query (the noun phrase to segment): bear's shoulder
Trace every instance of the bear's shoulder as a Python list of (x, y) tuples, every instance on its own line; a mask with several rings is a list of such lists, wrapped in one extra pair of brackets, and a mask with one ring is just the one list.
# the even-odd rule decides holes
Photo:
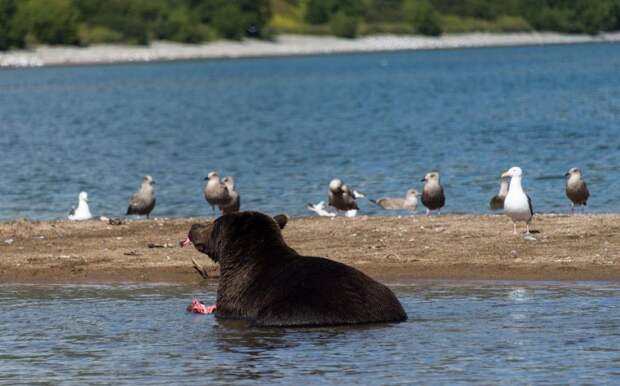
[(255, 323), (259, 325), (272, 326), (297, 325), (295, 326), (370, 323), (382, 321), (401, 321), (406, 319), (406, 315), (400, 304), (390, 289), (374, 280), (355, 268), (322, 257), (301, 256), (286, 265), (285, 269), (270, 280), (269, 288), (263, 294), (262, 305), (258, 311)]

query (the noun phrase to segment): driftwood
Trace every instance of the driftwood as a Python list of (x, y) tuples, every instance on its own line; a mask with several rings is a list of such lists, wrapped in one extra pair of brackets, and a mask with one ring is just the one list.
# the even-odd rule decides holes
[(198, 261), (193, 258), (192, 259), (193, 267), (203, 279), (207, 279), (209, 277), (207, 271), (207, 269), (201, 265)]

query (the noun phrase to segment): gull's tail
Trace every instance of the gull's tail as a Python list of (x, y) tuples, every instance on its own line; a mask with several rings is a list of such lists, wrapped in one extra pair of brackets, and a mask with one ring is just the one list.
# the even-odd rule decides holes
[(320, 201), (322, 202), (315, 204), (310, 203), (306, 204), (306, 208), (311, 211), (314, 212), (320, 216), (325, 217), (335, 217), (336, 215), (335, 213), (329, 212), (326, 208), (324, 201)]
[(370, 198), (367, 198), (369, 202), (370, 202), (378, 206), (380, 206), (378, 202), (378, 200)]
[(353, 190), (353, 194), (356, 199), (359, 198), (365, 198), (366, 196), (366, 195), (362, 193), (355, 190)]

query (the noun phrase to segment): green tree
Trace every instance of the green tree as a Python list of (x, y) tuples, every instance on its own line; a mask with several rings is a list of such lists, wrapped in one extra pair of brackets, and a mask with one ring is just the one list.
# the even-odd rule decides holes
[(356, 17), (347, 15), (341, 12), (331, 17), (329, 24), (330, 30), (333, 34), (339, 37), (349, 38), (353, 38), (357, 35), (358, 27), (358, 20)]
[(403, 4), (403, 12), (407, 21), (412, 24), (416, 32), (424, 35), (437, 36), (442, 33), (441, 21), (438, 13), (428, 0), (405, 0)]
[(240, 9), (244, 15), (245, 27), (245, 35), (256, 37), (264, 36), (265, 27), (269, 22), (272, 16), (271, 1), (269, 0), (237, 0), (240, 4)]
[(575, 9), (575, 23), (580, 31), (586, 33), (594, 35), (601, 31), (611, 29), (615, 23), (614, 6), (613, 1), (605, 0), (578, 0)]
[(337, 4), (335, 0), (307, 0), (304, 5), (304, 17), (305, 21), (311, 24), (324, 24), (328, 22)]
[(190, 10), (184, 7), (175, 8), (161, 20), (154, 28), (154, 33), (157, 39), (174, 41), (186, 43), (196, 43), (208, 40), (210, 32), (207, 26), (203, 25), (199, 20), (197, 16), (193, 15)]
[(206, 24), (215, 29), (222, 37), (234, 39), (238, 39), (244, 36), (250, 36), (257, 37), (264, 36), (265, 28), (272, 16), (271, 5), (270, 0), (189, 0), (189, 7), (202, 23)]
[(304, 19), (311, 24), (326, 24), (334, 15), (341, 14), (345, 16), (356, 18), (364, 17), (367, 7), (363, 0), (306, 0), (304, 4)]
[(14, 0), (0, 0), (0, 51), (8, 49), (13, 46), (19, 46), (23, 45), (23, 40), (16, 40), (12, 33), (12, 20), (17, 8), (16, 1)]
[(364, 18), (369, 22), (388, 22), (401, 21), (403, 20), (402, 13), (402, 0), (366, 0), (366, 4)]
[(212, 17), (212, 25), (222, 37), (229, 39), (233, 39), (237, 40), (242, 38), (245, 33), (246, 23), (245, 16), (238, 5), (233, 3), (231, 3), (223, 6), (216, 10)]
[(168, 11), (167, 0), (73, 0), (80, 12), (82, 21), (91, 28), (98, 27), (104, 27), (122, 36), (122, 40), (128, 43), (139, 44), (147, 44), (152, 36), (154, 27), (160, 23)]
[(31, 43), (58, 44), (78, 44), (78, 13), (70, 0), (24, 0), (19, 2), (13, 21), (11, 29), (14, 37), (23, 38)]

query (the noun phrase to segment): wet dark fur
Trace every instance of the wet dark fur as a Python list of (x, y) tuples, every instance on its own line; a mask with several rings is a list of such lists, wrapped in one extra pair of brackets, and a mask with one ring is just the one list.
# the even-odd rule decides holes
[(401, 305), (391, 290), (352, 267), (320, 257), (300, 256), (284, 242), (280, 229), (286, 225), (286, 216), (276, 216), (276, 221), (269, 216), (256, 212), (241, 212), (222, 216), (213, 223), (192, 225), (189, 237), (198, 250), (209, 255), (212, 260), (220, 263), (220, 276), (217, 300), (217, 317), (249, 320), (258, 326), (304, 326), (337, 325), (405, 321), (407, 316)]

